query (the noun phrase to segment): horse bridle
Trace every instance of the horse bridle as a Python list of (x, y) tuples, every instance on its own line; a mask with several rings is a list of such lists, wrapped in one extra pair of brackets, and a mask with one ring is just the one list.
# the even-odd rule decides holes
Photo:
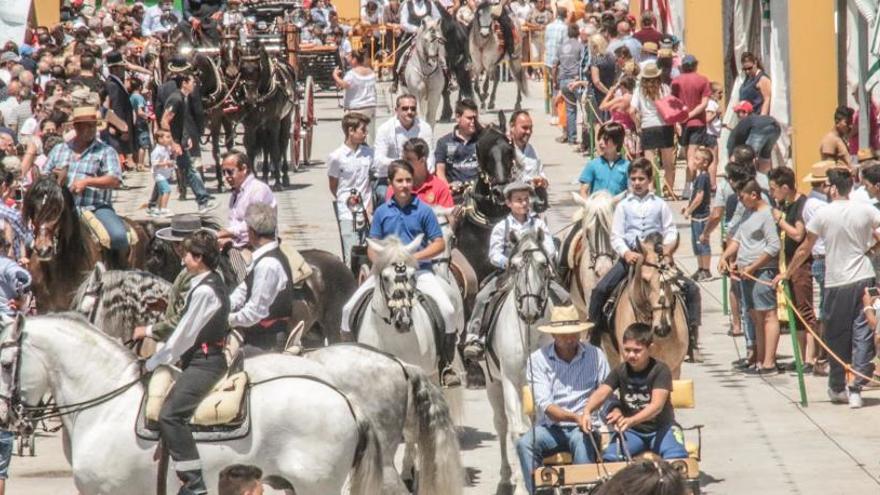
[[(545, 274), (544, 282), (539, 293), (522, 293), (518, 284), (514, 279), (514, 290), (515, 304), (518, 317), (527, 324), (532, 326), (541, 316), (531, 317), (525, 316), (523, 306), (528, 299), (535, 299), (538, 303), (537, 310), (537, 315), (542, 315), (545, 311), (548, 299), (550, 280), (550, 269), (549, 264), (543, 267), (539, 270)], [(547, 254), (539, 247), (525, 249), (519, 254), (522, 255), (524, 260), (529, 260), (525, 263), (530, 265), (535, 253)], [(525, 266), (522, 273), (525, 278), (526, 286), (528, 286), (530, 272)]]
[[(386, 308), (389, 312), (389, 316), (387, 317), (377, 312), (374, 307), (372, 310), (377, 316), (379, 316), (386, 325), (394, 325), (392, 319), (395, 308), (389, 307), (387, 303), (391, 300), (386, 293), (386, 283), (380, 273), (379, 280), (379, 288), (382, 292), (383, 296), (386, 300)], [(414, 284), (415, 282), (409, 282), (407, 279), (408, 277), (406, 273), (408, 268), (405, 262), (397, 262), (392, 264), (395, 270), (394, 284), (401, 283)], [(410, 307), (412, 303), (410, 299)]]

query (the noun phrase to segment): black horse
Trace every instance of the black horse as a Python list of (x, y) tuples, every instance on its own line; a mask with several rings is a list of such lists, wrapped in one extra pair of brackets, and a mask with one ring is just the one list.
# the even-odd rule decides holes
[[(443, 36), (446, 40), (444, 44), (447, 65), (452, 75), (454, 75), (459, 87), (458, 100), (474, 97), (473, 86), (470, 70), (470, 59), (468, 33), (467, 28), (460, 23), (444, 8), (435, 0), (435, 5), (441, 16), (441, 28)], [(443, 106), (440, 121), (448, 121), (452, 118), (451, 93), (448, 89), (443, 92)]]
[(274, 180), (273, 187), (278, 190), (289, 185), (289, 165), (285, 152), (289, 147), (293, 113), (295, 102), (295, 74), (292, 68), (282, 59), (269, 56), (265, 49), (260, 47), (247, 49), (241, 57), (241, 81), (244, 104), (241, 118), (245, 131), (244, 144), (250, 161), (256, 169), (256, 160), (261, 151), (264, 155), (263, 166), (263, 180), (268, 183), (270, 169)]
[(463, 219), (456, 224), (456, 245), (471, 265), (480, 281), (496, 270), (489, 261), (487, 249), (492, 227), (509, 213), (502, 189), (514, 179), (516, 163), (514, 148), (506, 133), (506, 128), (503, 114), (499, 112), (499, 127), (489, 126), (481, 130), (477, 143), (477, 155), (480, 171), (479, 178), (465, 190), (460, 201), (466, 207)]
[(236, 115), (225, 110), (231, 93), (237, 88), (231, 88), (225, 83), (221, 72), (217, 63), (207, 56), (197, 53), (193, 58), (192, 63), (199, 81), (202, 99), (211, 145), (211, 153), (213, 158), (218, 192), (222, 192), (223, 186), (223, 180), (221, 166), (221, 132), (223, 136), (223, 144), (228, 152), (234, 147), (235, 135)]

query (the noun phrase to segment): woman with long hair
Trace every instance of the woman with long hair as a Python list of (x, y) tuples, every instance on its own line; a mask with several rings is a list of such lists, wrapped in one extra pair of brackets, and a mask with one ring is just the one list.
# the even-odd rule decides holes
[[(650, 62), (643, 69), (640, 76), (640, 83), (631, 100), (630, 113), (641, 136), (641, 146), (647, 159), (656, 164), (655, 158), (659, 154), (664, 174), (665, 184), (671, 194), (674, 188), (675, 178), (674, 143), (674, 126), (664, 121), (656, 106), (657, 101), (671, 94), (670, 85), (663, 84), (661, 80), (662, 73), (655, 63)], [(663, 191), (655, 191), (655, 194), (661, 195)]]
[(636, 85), (636, 79), (627, 75), (621, 75), (620, 79), (612, 86), (604, 99), (599, 106), (599, 110), (610, 114), (610, 121), (620, 123), (626, 131), (625, 145), (624, 146), (629, 159), (640, 153), (639, 149), (638, 142), (635, 138), (635, 133), (636, 129), (635, 124), (629, 112), (633, 95)]
[(352, 51), (349, 56), (350, 70), (343, 76), (340, 68), (333, 69), (333, 78), (339, 88), (344, 90), (343, 103), (344, 113), (357, 112), (367, 116), (370, 120), (368, 131), (368, 141), (372, 146), (375, 136), (375, 115), (377, 103), (376, 76), (370, 65), (366, 61), (366, 53), (360, 49)]
[(740, 101), (747, 101), (751, 103), (755, 113), (759, 115), (769, 115), (772, 95), (772, 87), (770, 78), (765, 72), (759, 58), (754, 54), (750, 52), (743, 52), (740, 59), (744, 78), (739, 94)]

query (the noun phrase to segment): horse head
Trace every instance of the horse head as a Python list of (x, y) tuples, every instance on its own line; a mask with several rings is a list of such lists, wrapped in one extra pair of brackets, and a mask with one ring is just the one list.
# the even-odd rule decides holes
[(213, 60), (204, 54), (196, 53), (193, 57), (192, 62), (195, 72), (196, 77), (199, 82), (201, 89), (201, 94), (203, 101), (209, 105), (216, 103), (214, 100), (218, 98), (223, 89), (223, 81), (219, 69)]
[(477, 29), (480, 36), (486, 38), (493, 35), (493, 28), (494, 18), (492, 10), (492, 4), (488, 1), (484, 0), (477, 6), (473, 22)]
[(503, 190), (504, 186), (515, 179), (517, 168), (516, 156), (514, 146), (508, 136), (500, 129), (491, 125), (482, 129), (478, 138), (476, 146), (476, 152), (481, 178), (488, 190), (490, 199), (497, 206), (505, 205)]
[(650, 305), (651, 323), (653, 331), (657, 337), (663, 338), (669, 336), (672, 330), (674, 300), (673, 289), (673, 282), (670, 274), (673, 270), (667, 258), (664, 254), (664, 246), (662, 234), (658, 233), (651, 233), (639, 245), (644, 260), (637, 264), (635, 280), (641, 285), (646, 305)]
[(542, 318), (545, 312), (549, 291), (549, 286), (552, 275), (552, 262), (543, 248), (544, 236), (543, 230), (536, 231), (528, 230), (519, 235), (511, 231), (508, 242), (515, 247), (511, 250), (507, 271), (509, 278), (512, 282), (517, 313), (521, 320), (530, 325)]
[(377, 277), (379, 289), (390, 315), (388, 321), (399, 333), (406, 333), (412, 329), (412, 311), (417, 293), (416, 282), (417, 262), (413, 254), (420, 249), (423, 235), (418, 235), (413, 241), (406, 245), (394, 236), (382, 241), (368, 239), (369, 247), (378, 255), (373, 267), (373, 275)]
[(253, 101), (259, 98), (259, 92), (271, 76), (269, 66), (268, 56), (262, 48), (252, 43), (244, 46), (242, 52), (240, 59), (239, 75), (244, 89), (247, 100)]
[(435, 62), (439, 60), (443, 55), (441, 49), (446, 40), (443, 35), (440, 22), (432, 19), (425, 19), (417, 34), (416, 46), (426, 61)]
[(598, 191), (586, 199), (576, 192), (572, 192), (572, 197), (574, 201), (580, 208), (576, 214), (576, 219), (580, 221), (582, 226), (581, 234), (589, 250), (590, 262), (590, 268), (595, 271), (596, 275), (601, 278), (610, 271), (616, 258), (616, 254), (611, 245), (610, 233), (614, 210), (621, 196), (611, 196), (607, 191)]
[(28, 191), (23, 202), (22, 213), (24, 224), (30, 224), (34, 233), (33, 250), (40, 261), (50, 261), (60, 252), (59, 245), (67, 246), (71, 238), (78, 230), (78, 219), (74, 210), (74, 203), (73, 196), (67, 188), (58, 184), (53, 177), (45, 177), (37, 181)]

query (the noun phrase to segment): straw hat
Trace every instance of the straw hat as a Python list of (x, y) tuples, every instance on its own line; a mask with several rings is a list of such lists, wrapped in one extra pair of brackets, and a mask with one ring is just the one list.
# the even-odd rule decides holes
[(838, 164), (832, 160), (825, 160), (814, 163), (812, 166), (810, 173), (802, 179), (803, 182), (808, 183), (824, 181), (827, 177), (827, 171), (834, 167)]
[(575, 307), (571, 305), (565, 306), (556, 306), (551, 309), (551, 321), (549, 325), (538, 326), (538, 330), (544, 333), (553, 334), (571, 334), (583, 332), (591, 329), (594, 325), (591, 323), (581, 321)]
[[(166, 227), (158, 230), (154, 236), (164, 240), (174, 242), (179, 242), (184, 240), (190, 235), (195, 232), (203, 229), (201, 218), (197, 215), (193, 214), (180, 214), (172, 216), (170, 227)], [(210, 231), (215, 232), (211, 229), (204, 229)]]
[(71, 122), (75, 123), (86, 122), (92, 122), (97, 123), (101, 120), (97, 109), (92, 106), (78, 106), (73, 109), (71, 117)]
[(640, 77), (643, 79), (652, 79), (661, 77), (662, 72), (654, 62), (648, 62), (642, 70)]

